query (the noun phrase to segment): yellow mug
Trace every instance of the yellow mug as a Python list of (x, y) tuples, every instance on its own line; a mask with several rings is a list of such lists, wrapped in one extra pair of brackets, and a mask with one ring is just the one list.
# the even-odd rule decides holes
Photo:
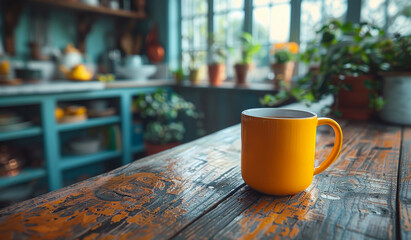
[[(314, 175), (320, 173), (330, 166), (337, 157), (341, 149), (343, 136), (342, 131), (338, 123), (329, 118), (317, 118), (317, 114), (310, 112), (297, 110), (270, 108), (257, 108), (243, 111), (241, 118), (241, 136), (242, 140), (241, 157), (241, 169), (242, 177), (247, 185), (256, 190), (263, 193), (273, 195), (291, 195), (302, 191), (308, 187), (311, 183)], [(335, 135), (335, 142), (330, 155), (318, 167), (314, 167), (316, 136), (316, 128), (321, 125), (329, 125), (334, 129)]]

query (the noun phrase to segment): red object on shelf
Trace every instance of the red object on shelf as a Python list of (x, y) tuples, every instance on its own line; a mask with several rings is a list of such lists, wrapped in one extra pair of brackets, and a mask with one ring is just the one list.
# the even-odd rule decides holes
[(161, 62), (164, 58), (164, 49), (160, 44), (158, 40), (158, 27), (157, 23), (156, 23), (153, 28), (148, 34), (146, 38), (146, 47), (147, 55), (151, 63), (157, 63)]

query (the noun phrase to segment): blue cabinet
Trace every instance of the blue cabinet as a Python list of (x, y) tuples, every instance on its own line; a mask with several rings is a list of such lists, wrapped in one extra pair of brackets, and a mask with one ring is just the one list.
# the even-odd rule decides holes
[[(121, 159), (121, 164), (124, 165), (131, 162), (134, 153), (142, 152), (144, 149), (140, 130), (140, 136), (138, 136), (138, 129), (142, 130), (140, 125), (133, 123), (132, 118), (131, 106), (133, 97), (141, 93), (153, 92), (160, 87), (142, 87), (140, 88), (116, 89), (110, 89), (73, 93), (48, 94), (40, 95), (14, 96), (0, 97), (0, 107), (11, 106), (32, 105), (34, 104), (39, 105), (41, 114), (41, 126), (35, 126), (23, 130), (0, 133), (0, 140), (2, 142), (21, 138), (37, 136), (42, 136), (43, 140), (45, 161), (44, 168), (24, 168), (18, 175), (9, 177), (0, 177), (0, 189), (20, 183), (26, 182), (43, 177), (47, 177), (48, 187), (50, 191), (63, 187), (63, 171), (116, 158)], [(73, 131), (115, 124), (119, 125), (120, 129), (121, 149), (109, 149), (93, 154), (78, 156), (64, 156), (60, 148), (61, 144), (61, 133), (66, 132)], [(114, 99), (119, 103), (117, 115), (113, 116), (89, 119), (83, 122), (59, 124), (55, 119), (55, 110), (59, 102), (64, 101), (74, 101), (98, 99), (104, 99), (107, 98)]]

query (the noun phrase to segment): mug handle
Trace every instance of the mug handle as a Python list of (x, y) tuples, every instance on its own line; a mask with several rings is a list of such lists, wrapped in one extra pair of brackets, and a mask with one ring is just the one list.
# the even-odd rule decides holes
[(328, 125), (332, 127), (335, 133), (335, 141), (334, 145), (330, 154), (319, 166), (314, 169), (314, 175), (318, 174), (322, 172), (332, 164), (336, 159), (337, 158), (342, 146), (342, 142), (343, 136), (341, 128), (337, 122), (332, 119), (328, 118), (318, 118), (317, 126), (326, 125)]

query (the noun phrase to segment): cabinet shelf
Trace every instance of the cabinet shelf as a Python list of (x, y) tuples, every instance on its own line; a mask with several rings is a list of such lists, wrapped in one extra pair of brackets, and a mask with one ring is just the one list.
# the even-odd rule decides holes
[(106, 7), (89, 5), (77, 2), (72, 2), (64, 0), (29, 0), (29, 2), (34, 4), (41, 5), (46, 5), (52, 7), (68, 9), (76, 11), (101, 14), (110, 16), (127, 18), (136, 19), (146, 19), (148, 15), (126, 10), (113, 9)]
[(41, 127), (34, 126), (36, 127), (31, 127), (21, 130), (14, 131), (2, 132), (0, 134), (0, 141), (11, 140), (21, 138), (37, 136), (41, 134), (42, 132), (42, 131)]
[(121, 152), (120, 152), (113, 150), (105, 150), (107, 151), (103, 151), (93, 154), (77, 156), (67, 156), (63, 157), (60, 163), (60, 169), (65, 170), (66, 170), (86, 165), (99, 162), (104, 161), (121, 156)]
[(62, 123), (57, 125), (57, 129), (60, 131), (67, 131), (80, 129), (94, 127), (105, 125), (115, 124), (120, 122), (120, 117), (118, 116), (110, 116), (112, 117), (92, 118), (82, 122), (68, 123)]
[(0, 177), (0, 188), (3, 188), (12, 185), (30, 181), (39, 178), (46, 176), (46, 172), (45, 169), (37, 168), (28, 168), (21, 170), (21, 171), (18, 175), (14, 176), (6, 176)]

